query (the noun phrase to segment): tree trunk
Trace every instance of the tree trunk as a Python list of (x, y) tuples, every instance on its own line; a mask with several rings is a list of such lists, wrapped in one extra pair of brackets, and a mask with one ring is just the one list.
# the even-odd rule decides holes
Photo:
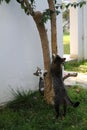
[(41, 12), (37, 11), (39, 12), (36, 12), (33, 17), (33, 18), (35, 22), (40, 36), (42, 48), (43, 54), (44, 63), (44, 67), (48, 72), (48, 73), (45, 80), (45, 89), (44, 93), (45, 99), (46, 100), (48, 104), (52, 104), (53, 97), (54, 93), (52, 87), (52, 81), (50, 73), (50, 59), (49, 44), (47, 34), (44, 24), (41, 24), (41, 20), (42, 16)]
[(56, 23), (56, 18), (55, 5), (53, 0), (48, 0), (49, 8), (53, 13), (51, 13), (51, 44), (52, 50), (52, 54), (57, 54), (57, 50), (58, 52), (57, 47), (57, 32), (56, 28), (57, 30)]

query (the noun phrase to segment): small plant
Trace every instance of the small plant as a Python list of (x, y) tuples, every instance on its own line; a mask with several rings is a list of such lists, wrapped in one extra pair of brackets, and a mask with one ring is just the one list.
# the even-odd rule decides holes
[(35, 107), (35, 103), (36, 105), (39, 100), (40, 102), (39, 97), (39, 93), (38, 92), (26, 91), (22, 91), (18, 90), (16, 91), (12, 90), (12, 95), (13, 93), (14, 99), (13, 100), (8, 102), (7, 107), (13, 109), (17, 111), (21, 109), (32, 109), (30, 108)]

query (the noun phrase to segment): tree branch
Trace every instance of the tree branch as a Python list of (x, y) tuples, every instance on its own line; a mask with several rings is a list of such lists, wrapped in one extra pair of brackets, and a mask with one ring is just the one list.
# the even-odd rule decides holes
[(75, 77), (79, 74), (72, 72), (74, 73), (69, 73), (64, 76), (63, 79), (64, 80), (68, 78), (69, 77)]
[(31, 5), (28, 0), (24, 0), (24, 2), (26, 6), (29, 10), (30, 15), (32, 15), (33, 16), (35, 12), (34, 11), (32, 7), (31, 6)]
[(56, 17), (55, 4), (53, 0), (48, 0), (49, 9), (54, 13), (51, 13), (51, 44), (52, 50), (52, 54), (57, 54), (58, 49), (57, 46), (58, 48), (57, 43), (57, 32), (56, 27), (57, 29), (56, 22)]

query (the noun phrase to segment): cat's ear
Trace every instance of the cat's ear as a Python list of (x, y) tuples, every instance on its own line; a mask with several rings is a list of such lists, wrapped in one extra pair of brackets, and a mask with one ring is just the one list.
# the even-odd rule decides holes
[(41, 70), (38, 66), (37, 69), (38, 70), (40, 71)]
[(52, 54), (52, 59), (53, 61), (56, 57), (56, 55), (54, 54)]
[(67, 58), (62, 58), (62, 62), (64, 63), (66, 59)]
[(58, 55), (56, 57), (63, 62), (65, 62), (66, 58), (63, 58)]
[(38, 76), (37, 69), (36, 72), (33, 73), (33, 75)]
[(36, 73), (36, 72), (32, 74), (36, 76), (37, 76)]
[(44, 70), (44, 77), (47, 75), (48, 71), (46, 70)]
[(40, 69), (38, 66), (36, 72), (33, 73), (33, 75), (38, 76), (38, 72)]

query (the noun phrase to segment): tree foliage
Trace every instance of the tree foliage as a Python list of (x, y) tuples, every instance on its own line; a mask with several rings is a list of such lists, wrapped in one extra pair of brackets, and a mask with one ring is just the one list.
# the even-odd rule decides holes
[[(78, 8), (76, 7), (80, 7), (80, 8), (87, 3), (85, 0), (83, 2), (83, 0), (79, 2), (75, 2), (66, 4), (65, 3), (59, 4), (57, 0), (53, 0), (55, 5), (56, 16), (57, 15), (59, 15), (62, 9), (65, 9), (63, 8), (67, 9), (71, 7)], [(43, 10), (42, 20), (41, 18), (41, 23), (45, 23), (49, 20), (51, 19), (51, 14), (54, 13), (52, 9), (51, 11), (48, 7), (47, 10), (46, 8), (44, 12)], [(32, 14), (30, 13), (30, 9), (26, 6), (25, 1), (26, 0), (16, 0), (21, 6), (21, 7), (27, 15), (28, 15)], [(29, 4), (31, 7), (33, 11), (34, 11), (34, 10), (36, 6), (35, 2), (37, 1), (33, 0), (28, 0)], [(4, 1), (7, 3), (9, 3), (11, 0), (0, 0), (0, 4)]]
[(0, 0), (0, 4), (4, 1), (7, 3), (9, 3), (11, 0)]

